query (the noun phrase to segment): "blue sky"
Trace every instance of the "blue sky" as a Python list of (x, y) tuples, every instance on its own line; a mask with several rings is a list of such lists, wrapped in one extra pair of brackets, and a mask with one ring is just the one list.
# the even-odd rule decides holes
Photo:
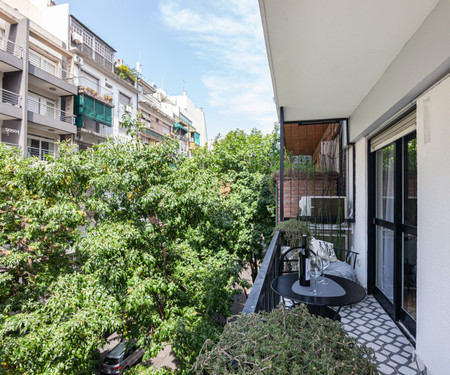
[(144, 77), (166, 90), (169, 95), (181, 95), (184, 87), (197, 107), (204, 107), (209, 139), (237, 128), (247, 131), (256, 128), (266, 133), (271, 131), (277, 119), (257, 0), (132, 0), (128, 1), (108, 0), (56, 0), (57, 4), (69, 2), (71, 13), (117, 50), (116, 56), (133, 68), (140, 59)]

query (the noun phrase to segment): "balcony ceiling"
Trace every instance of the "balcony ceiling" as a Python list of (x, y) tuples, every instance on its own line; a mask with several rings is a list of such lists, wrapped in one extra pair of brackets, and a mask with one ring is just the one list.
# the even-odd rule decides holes
[(266, 45), (277, 108), (284, 106), (285, 121), (316, 120), (349, 117), (379, 79), (397, 55), (420, 26), (438, 2), (438, 0), (381, 0), (373, 1), (351, 0), (259, 0)]

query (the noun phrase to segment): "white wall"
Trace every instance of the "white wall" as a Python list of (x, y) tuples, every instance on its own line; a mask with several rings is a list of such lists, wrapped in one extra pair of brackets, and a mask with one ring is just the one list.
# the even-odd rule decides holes
[(418, 247), (417, 262), (418, 266), (417, 343), (416, 351), (418, 356), (428, 368), (433, 375), (450, 374), (450, 216), (450, 154), (449, 150), (450, 130), (450, 77), (420, 97), (417, 103), (417, 141), (418, 163)]
[(200, 135), (200, 146), (202, 147), (206, 145), (207, 141), (207, 128), (205, 118), (205, 114), (201, 108), (196, 108), (192, 100), (187, 96), (187, 93), (185, 89), (183, 96), (176, 96), (172, 97), (176, 100), (177, 105), (180, 109), (180, 111), (184, 114), (192, 121), (192, 125), (196, 128), (196, 130)]
[(440, 0), (429, 16), (414, 35), (406, 44), (374, 87), (352, 114), (350, 124), (350, 139), (353, 141), (368, 134), (408, 104), (413, 101), (427, 89), (450, 71), (450, 24), (449, 20), (450, 8), (450, 0)]
[(367, 151), (368, 143), (366, 138), (361, 138), (355, 145), (356, 159), (355, 163), (356, 175), (355, 179), (356, 189), (356, 201), (354, 206), (355, 212), (355, 222), (352, 226), (352, 233), (355, 234), (350, 241), (350, 249), (359, 252), (357, 264), (355, 269), (357, 273), (358, 281), (367, 289), (367, 254), (368, 236), (367, 225), (368, 203), (368, 197), (367, 193), (368, 189), (368, 180), (367, 175), (368, 160)]

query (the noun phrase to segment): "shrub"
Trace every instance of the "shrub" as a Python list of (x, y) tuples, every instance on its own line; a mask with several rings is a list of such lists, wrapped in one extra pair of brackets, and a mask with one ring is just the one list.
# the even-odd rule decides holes
[(311, 233), (308, 222), (302, 221), (295, 219), (289, 219), (291, 220), (284, 221), (277, 225), (274, 229), (273, 236), (277, 230), (283, 231), (287, 246), (291, 247), (300, 246), (301, 244), (302, 236), (305, 234), (310, 242), (311, 238)]
[(271, 313), (266, 312), (239, 316), (235, 321), (229, 321), (222, 335), (217, 343), (206, 341), (192, 369), (193, 373), (198, 375), (209, 374), (292, 374), (377, 374), (373, 351), (349, 336), (338, 323), (325, 318), (312, 316), (303, 305), (287, 310), (281, 305)]

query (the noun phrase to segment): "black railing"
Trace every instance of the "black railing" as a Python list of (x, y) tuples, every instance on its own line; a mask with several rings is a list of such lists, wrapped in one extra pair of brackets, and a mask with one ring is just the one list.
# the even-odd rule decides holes
[(281, 232), (277, 231), (272, 239), (269, 247), (247, 300), (243, 310), (243, 314), (249, 314), (256, 313), (260, 311), (265, 311), (270, 312), (277, 306), (280, 300), (278, 295), (273, 292), (271, 288), (271, 281), (278, 276), (279, 261), (283, 236)]

